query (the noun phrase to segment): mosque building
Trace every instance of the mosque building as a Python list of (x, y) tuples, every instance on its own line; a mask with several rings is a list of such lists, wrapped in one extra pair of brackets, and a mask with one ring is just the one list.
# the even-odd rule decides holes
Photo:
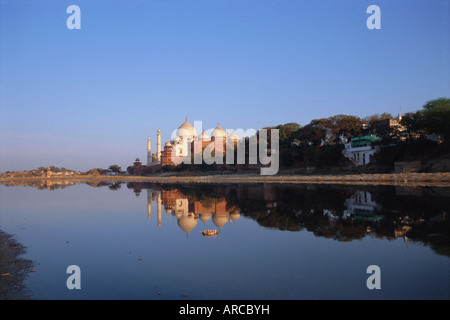
[(212, 131), (210, 136), (204, 131), (199, 135), (194, 127), (188, 122), (186, 117), (186, 121), (177, 128), (175, 139), (167, 141), (162, 150), (161, 135), (161, 130), (157, 129), (157, 136), (156, 153), (151, 151), (151, 137), (147, 138), (147, 165), (142, 164), (138, 158), (133, 165), (133, 173), (138, 174), (155, 172), (159, 170), (164, 166), (169, 165), (177, 165), (172, 158), (173, 155), (180, 158), (202, 153), (205, 148), (209, 147), (213, 150), (218, 150), (225, 155), (226, 147), (226, 143), (229, 142), (236, 144), (241, 140), (235, 132), (227, 132), (218, 124), (216, 128)]

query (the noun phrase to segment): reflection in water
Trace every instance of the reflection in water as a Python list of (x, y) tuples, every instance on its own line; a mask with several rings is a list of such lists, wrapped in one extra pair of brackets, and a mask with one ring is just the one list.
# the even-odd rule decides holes
[(205, 225), (210, 219), (220, 231), (227, 222), (232, 221), (236, 221), (240, 216), (240, 210), (234, 206), (228, 206), (226, 199), (223, 197), (201, 197), (197, 199), (185, 194), (177, 188), (169, 189), (164, 189), (157, 185), (137, 184), (128, 184), (129, 187), (133, 188), (137, 196), (142, 192), (142, 188), (147, 190), (147, 210), (148, 218), (151, 219), (152, 211), (152, 203), (156, 203), (157, 211), (157, 223), (159, 227), (162, 225), (162, 205), (165, 212), (176, 217), (178, 226), (188, 235), (197, 225), (199, 218)]
[[(127, 182), (127, 187), (133, 190), (138, 197), (145, 189), (147, 193), (147, 212), (149, 220), (152, 215), (152, 203), (156, 204), (158, 227), (163, 224), (163, 206), (165, 212), (176, 217), (179, 227), (188, 235), (196, 228), (201, 229), (210, 219), (220, 232), (231, 221), (237, 221), (241, 216), (254, 220), (262, 227), (279, 230), (294, 231), (307, 230), (316, 236), (342, 241), (350, 241), (368, 236), (390, 240), (401, 237), (405, 241), (410, 240), (417, 241), (429, 246), (439, 254), (450, 256), (449, 220), (446, 213), (450, 207), (450, 188), (442, 187), (374, 186), (355, 187), (342, 185), (284, 184), (209, 184), (189, 185), (161, 184), (138, 182)], [(54, 190), (82, 183), (95, 187), (107, 187), (113, 191), (120, 189), (123, 182), (100, 181), (76, 182), (72, 180), (56, 180), (52, 182), (36, 180), (4, 183), (8, 186), (30, 186), (42, 189)]]
[(382, 216), (376, 214), (376, 211), (379, 211), (382, 207), (372, 200), (372, 195), (370, 192), (358, 190), (351, 197), (344, 202), (347, 208), (346, 213), (351, 216), (358, 220), (377, 221), (381, 220)]
[[(52, 185), (35, 183), (32, 188), (0, 186), (2, 226), (5, 232), (16, 234), (23, 244), (29, 248), (29, 256), (37, 267), (37, 272), (31, 274), (25, 284), (36, 298), (77, 298), (84, 299), (157, 298), (175, 299), (187, 291), (191, 299), (238, 299), (385, 298), (448, 298), (448, 265), (450, 254), (449, 221), (447, 214), (450, 207), (450, 188), (415, 188), (409, 187), (294, 184), (164, 184), (94, 181), (65, 190), (58, 189), (71, 185), (54, 180)], [(67, 290), (65, 273), (68, 263), (79, 265), (85, 272), (83, 277), (84, 289), (77, 292)], [(382, 267), (383, 290), (375, 292), (366, 288), (366, 269), (371, 263)], [(205, 240), (202, 231), (216, 229), (219, 233), (214, 240)]]
[(188, 236), (198, 225), (199, 218), (205, 225), (210, 219), (220, 231), (229, 221), (236, 221), (242, 216), (255, 220), (263, 227), (280, 230), (297, 231), (306, 230), (312, 232), (317, 236), (342, 241), (351, 241), (369, 236), (391, 240), (401, 237), (406, 243), (408, 239), (425, 243), (441, 254), (450, 255), (449, 224), (445, 208), (450, 207), (450, 190), (446, 188), (370, 187), (356, 189), (346, 186), (302, 185), (298, 186), (269, 184), (211, 185), (190, 186), (184, 185), (162, 185), (146, 183), (130, 183), (126, 185), (138, 195), (147, 189), (148, 216), (151, 217), (152, 202), (156, 202), (158, 214), (157, 223), (161, 226), (162, 205), (165, 212), (176, 217), (179, 226)]

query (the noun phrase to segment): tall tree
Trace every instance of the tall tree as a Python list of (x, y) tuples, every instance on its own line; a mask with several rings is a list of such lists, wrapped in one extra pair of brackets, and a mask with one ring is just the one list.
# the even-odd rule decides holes
[(309, 146), (318, 147), (326, 141), (328, 136), (330, 132), (331, 124), (328, 119), (323, 118), (321, 119), (316, 119), (312, 120), (309, 124), (296, 131), (296, 138), (304, 145)]
[(440, 135), (443, 139), (448, 141), (450, 138), (450, 98), (440, 98), (428, 101), (423, 107), (423, 110), (420, 116), (424, 127), (428, 133), (434, 133)]
[(389, 119), (393, 118), (391, 114), (387, 113), (383, 113), (381, 114), (376, 114), (369, 116), (366, 117), (361, 120), (369, 124), (373, 124), (375, 122), (382, 120)]
[[(301, 127), (298, 123), (290, 122), (292, 123), (287, 123), (283, 125), (279, 125), (274, 128), (279, 130), (279, 137), (280, 147), (284, 149), (288, 149), (290, 148), (293, 141), (293, 133), (300, 129)], [(270, 135), (270, 131), (268, 131), (268, 135)]]
[(345, 115), (339, 114), (341, 115), (336, 115), (327, 119), (331, 120), (333, 132), (332, 137), (335, 143), (346, 143), (350, 137), (356, 137), (361, 135), (362, 127), (362, 121), (359, 117), (350, 115)]

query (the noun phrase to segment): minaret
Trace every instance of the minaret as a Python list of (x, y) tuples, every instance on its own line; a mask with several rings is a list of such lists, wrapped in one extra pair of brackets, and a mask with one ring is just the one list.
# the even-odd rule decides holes
[(157, 131), (157, 154), (156, 154), (158, 162), (159, 161), (161, 161), (161, 131), (159, 128)]
[(152, 161), (151, 150), (151, 139), (152, 138), (148, 137), (147, 150), (147, 165), (150, 165)]

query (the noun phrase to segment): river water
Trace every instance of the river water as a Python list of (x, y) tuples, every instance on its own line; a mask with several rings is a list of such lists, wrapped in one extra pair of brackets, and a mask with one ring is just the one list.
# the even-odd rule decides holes
[[(222, 300), (258, 299), (275, 300), (308, 299), (448, 299), (450, 291), (449, 269), (450, 263), (449, 211), (450, 205), (450, 188), (382, 186), (365, 186), (254, 184), (186, 185), (100, 182), (82, 183), (65, 182), (61, 184), (36, 182), (32, 185), (0, 185), (0, 229), (14, 236), (26, 249), (25, 258), (33, 261), (33, 269), (23, 281), (34, 299), (151, 299)], [(68, 289), (68, 278), (80, 285), (80, 289)], [(203, 230), (216, 230), (219, 234), (212, 236), (202, 235)], [(79, 266), (79, 272), (69, 274), (67, 268), (72, 265)], [(378, 266), (378, 271), (368, 270), (369, 266)]]

